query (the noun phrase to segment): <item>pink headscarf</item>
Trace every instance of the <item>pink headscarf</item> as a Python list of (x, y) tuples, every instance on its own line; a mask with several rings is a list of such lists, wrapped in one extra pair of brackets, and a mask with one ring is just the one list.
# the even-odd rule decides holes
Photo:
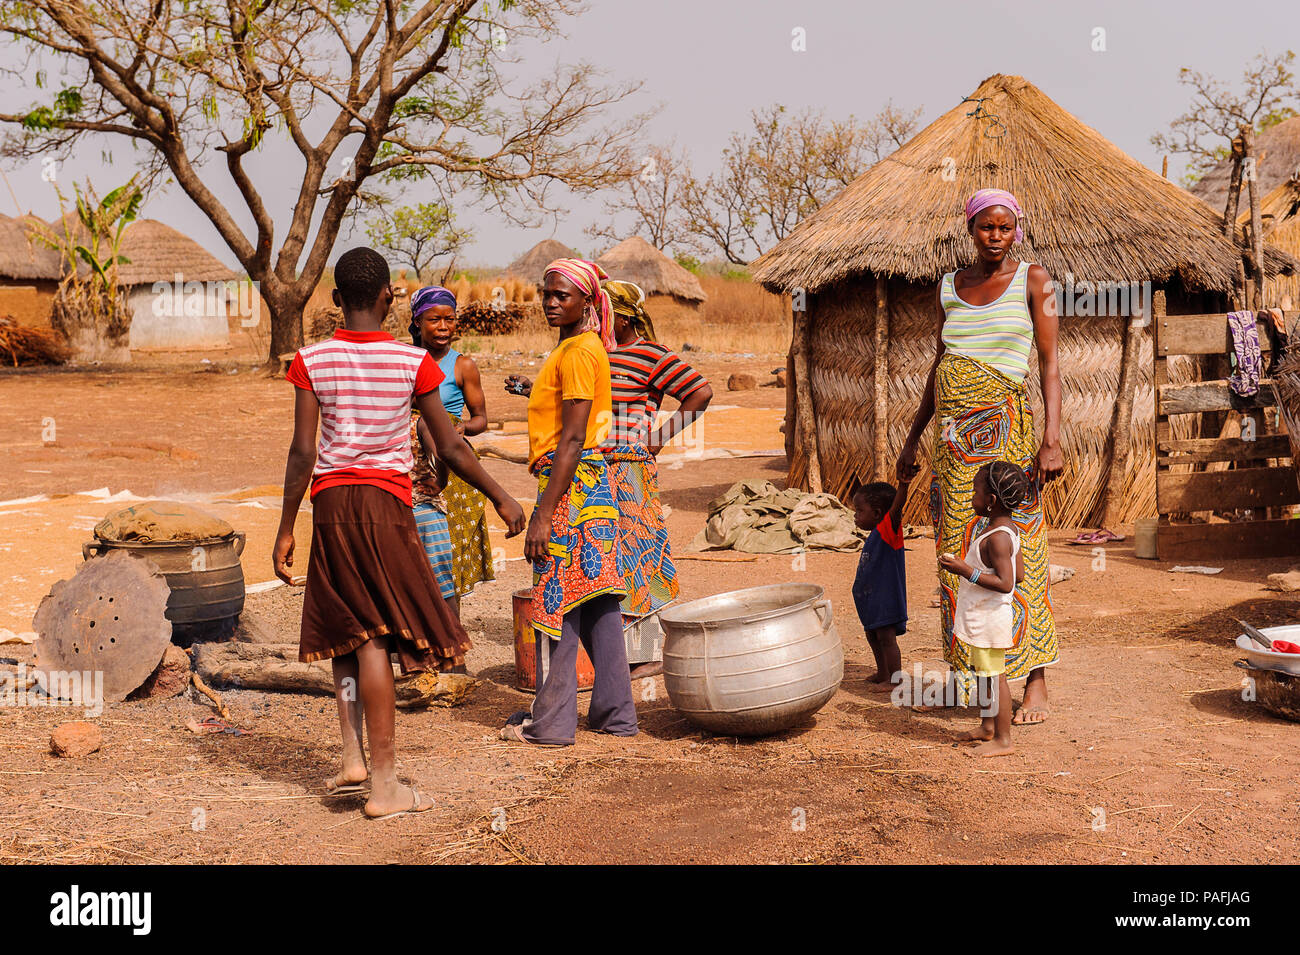
[(600, 281), (609, 278), (601, 267), (590, 261), (572, 258), (554, 260), (546, 269), (546, 274), (556, 272), (570, 281), (589, 298), (586, 317), (580, 331), (591, 331), (597, 333), (607, 351), (613, 350), (616, 346), (613, 328), (612, 308), (608, 293), (600, 286)]
[(982, 210), (989, 207), (998, 205), (1006, 207), (1016, 216), (1015, 242), (1022, 242), (1024, 237), (1023, 230), (1020, 225), (1020, 221), (1023, 217), (1023, 212), (1015, 196), (1009, 191), (992, 188), (986, 188), (978, 191), (967, 200), (965, 207), (965, 216), (968, 223)]

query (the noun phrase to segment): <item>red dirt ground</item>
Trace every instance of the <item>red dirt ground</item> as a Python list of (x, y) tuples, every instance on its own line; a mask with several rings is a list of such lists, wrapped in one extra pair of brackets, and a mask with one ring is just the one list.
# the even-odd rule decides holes
[[(1061, 634), (1061, 663), (1050, 670), (1051, 719), (1015, 732), (1016, 755), (988, 762), (969, 758), (950, 739), (975, 719), (965, 712), (912, 713), (865, 689), (871, 661), (849, 595), (856, 554), (810, 554), (800, 570), (789, 557), (679, 562), (684, 600), (762, 582), (806, 579), (827, 588), (846, 651), (842, 689), (807, 726), (755, 741), (708, 736), (684, 721), (668, 703), (661, 679), (637, 687), (642, 735), (621, 741), (581, 731), (575, 748), (539, 751), (496, 741), (495, 730), (529, 698), (510, 687), (508, 592), (526, 581), (521, 561), (466, 602), (466, 624), (479, 645), (468, 661), (486, 682), (464, 707), (398, 714), (401, 773), (436, 798), (435, 811), (378, 824), (363, 819), (357, 797), (323, 797), (319, 781), (333, 772), (339, 749), (331, 699), (235, 690), (222, 694), (244, 736), (196, 737), (184, 725), (212, 712), (189, 698), (111, 706), (97, 719), (106, 739), (100, 752), (78, 760), (58, 760), (47, 752), (51, 728), (80, 713), (44, 708), (0, 708), (0, 861), (371, 862), (585, 862), (1293, 862), (1300, 858), (1300, 815), (1295, 798), (1300, 729), (1243, 700), (1233, 619), (1242, 616), (1262, 626), (1300, 620), (1300, 601), (1261, 586), (1284, 562), (1232, 561), (1214, 578), (1170, 573), (1168, 564), (1134, 559), (1130, 543), (1108, 546), (1104, 569), (1094, 570), (1091, 551), (1064, 546), (1065, 531), (1053, 533), (1052, 560), (1078, 572), (1052, 592)], [(6, 457), (4, 499), (105, 486), (151, 497), (279, 484), (290, 427), (291, 388), (243, 366), (236, 374), (175, 360), (122, 372), (18, 372), (0, 377), (0, 448)], [(673, 542), (679, 549), (699, 530), (707, 501), (743, 477), (783, 478), (781, 459), (713, 460), (661, 473)], [(910, 630), (901, 640), (905, 664), (939, 665), (931, 540), (908, 542)], [(707, 442), (776, 449), (783, 391), (728, 393), (720, 388), (716, 403), (773, 409), (766, 434), (727, 435), (718, 424)], [(482, 360), (491, 417), (521, 418), (524, 401), (502, 396), (499, 380), (526, 367), (526, 358)], [(292, 642), (298, 593), (283, 589), (249, 602), (262, 623)], [(780, 360), (705, 359), (700, 367), (719, 383), (735, 369), (766, 375)], [(534, 488), (521, 467), (492, 459), (487, 468), (523, 500)], [(250, 581), (270, 578), (269, 555), (251, 546), (244, 561)], [(58, 422), (58, 442), (41, 444), (42, 418)], [(5, 644), (0, 655), (30, 661), (30, 647)], [(56, 562), (75, 560), (60, 542)]]

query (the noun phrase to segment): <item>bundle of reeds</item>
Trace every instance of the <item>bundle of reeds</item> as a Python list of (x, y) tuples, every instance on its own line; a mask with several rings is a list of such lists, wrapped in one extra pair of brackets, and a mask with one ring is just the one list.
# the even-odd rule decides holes
[(25, 366), (62, 364), (69, 356), (69, 349), (57, 335), (50, 331), (20, 325), (10, 317), (0, 317), (0, 360), (14, 367)]

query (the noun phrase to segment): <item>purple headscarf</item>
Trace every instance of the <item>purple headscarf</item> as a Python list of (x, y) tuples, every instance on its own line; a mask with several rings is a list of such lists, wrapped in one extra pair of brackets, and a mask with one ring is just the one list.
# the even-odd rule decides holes
[(421, 287), (410, 297), (411, 317), (409, 332), (415, 345), (421, 345), (420, 326), (419, 314), (435, 305), (448, 305), (455, 311), (457, 307), (456, 296), (449, 290), (440, 286)]
[(991, 206), (1003, 206), (1010, 210), (1016, 217), (1016, 228), (1014, 240), (1018, 243), (1023, 241), (1024, 235), (1019, 221), (1023, 218), (1023, 212), (1015, 196), (1009, 191), (992, 188), (986, 188), (978, 191), (967, 200), (965, 207), (965, 216), (968, 223), (982, 210)]
[(440, 286), (421, 287), (411, 297), (410, 301), (412, 317), (418, 317), (421, 312), (434, 305), (448, 305), (454, 310), (458, 307), (455, 295), (449, 290)]

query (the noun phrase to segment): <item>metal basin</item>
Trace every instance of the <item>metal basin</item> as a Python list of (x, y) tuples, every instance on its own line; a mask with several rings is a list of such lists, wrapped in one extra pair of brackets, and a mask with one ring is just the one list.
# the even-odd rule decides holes
[(837, 690), (843, 677), (843, 654), (830, 603), (820, 586), (786, 583), (733, 591), (667, 608), (659, 616), (666, 635), (663, 654), (665, 687), (674, 706), (694, 724), (718, 734), (754, 736), (779, 732), (792, 726), (819, 710)]

